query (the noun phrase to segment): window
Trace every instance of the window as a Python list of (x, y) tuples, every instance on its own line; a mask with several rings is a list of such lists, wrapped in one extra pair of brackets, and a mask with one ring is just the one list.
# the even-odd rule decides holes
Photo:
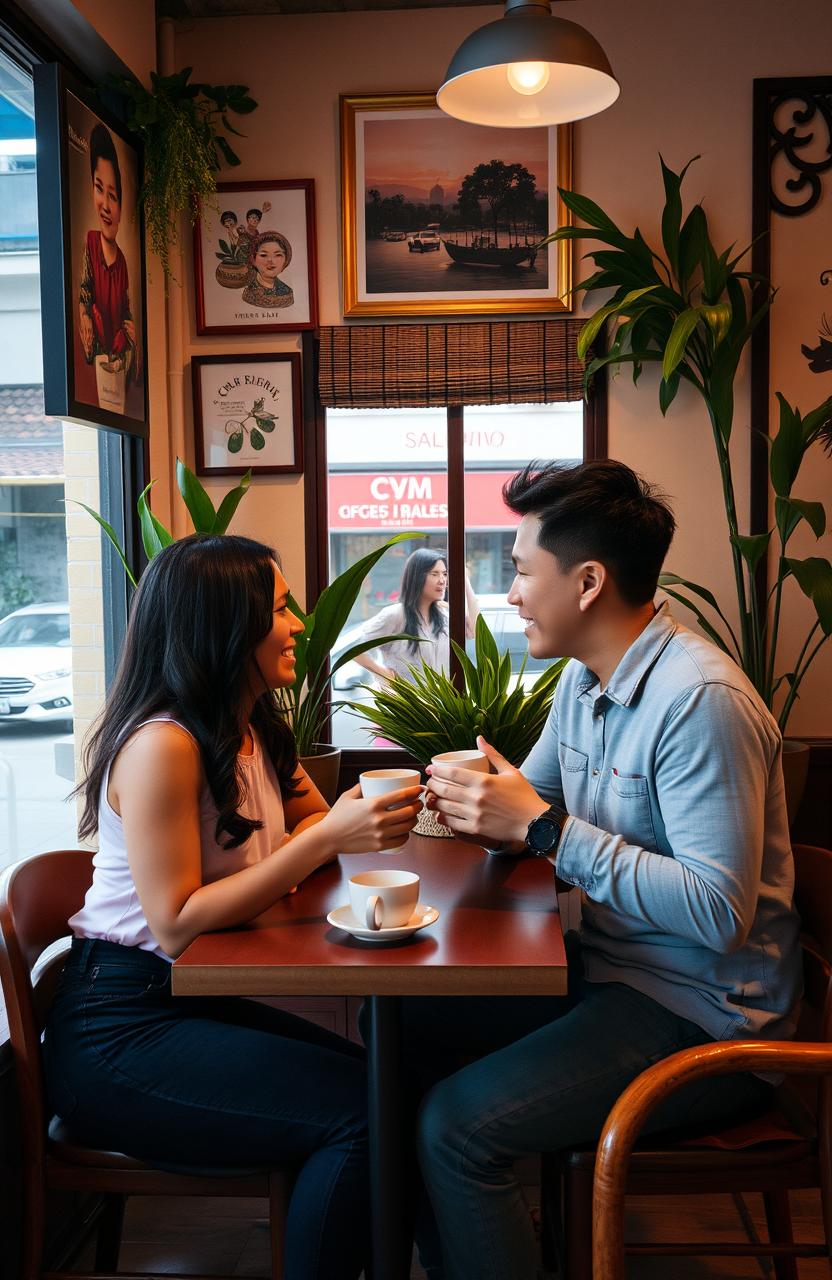
[[(512, 669), (517, 675), (526, 660), (524, 680), (533, 680), (547, 663), (527, 658), (526, 638), (517, 612), (505, 599), (514, 574), (511, 557), (517, 518), (502, 502), (502, 484), (528, 462), (539, 458), (579, 461), (584, 457), (584, 404), (578, 400), (552, 404), (470, 406), (450, 412), (446, 409), (326, 409), (327, 486), (329, 519), (329, 580), (397, 532), (410, 529), (427, 535), (397, 544), (374, 566), (336, 647), (335, 654), (360, 641), (366, 625), (386, 608), (395, 632), (402, 629), (401, 612), (391, 610), (401, 599), (402, 571), (410, 553), (421, 546), (442, 552), (450, 571), (449, 593), (466, 590), (462, 575), (454, 576), (449, 556), (449, 508), (456, 507), (464, 528), (463, 555), (470, 589), (501, 650), (512, 654)], [(378, 679), (354, 661), (341, 668), (334, 677), (334, 698), (370, 702), (373, 694), (360, 686)], [(340, 708), (333, 716), (333, 745), (365, 749), (371, 740), (361, 719)], [(462, 435), (455, 476), (449, 461), (449, 431)], [(384, 657), (377, 649), (369, 656), (384, 666)], [(469, 655), (474, 655), (474, 641), (465, 641)], [(425, 579), (425, 599), (432, 583)]]

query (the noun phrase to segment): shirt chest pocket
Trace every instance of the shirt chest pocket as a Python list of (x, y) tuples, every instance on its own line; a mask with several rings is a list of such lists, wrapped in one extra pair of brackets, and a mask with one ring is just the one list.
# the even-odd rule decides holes
[(657, 848), (647, 777), (640, 775), (619, 774), (613, 767), (605, 780), (603, 803), (599, 804), (598, 825), (615, 835), (621, 835), (627, 842), (652, 849)]

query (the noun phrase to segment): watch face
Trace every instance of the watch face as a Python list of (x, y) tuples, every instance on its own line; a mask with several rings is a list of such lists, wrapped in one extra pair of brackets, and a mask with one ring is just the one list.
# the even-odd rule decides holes
[(528, 830), (527, 842), (533, 850), (544, 854), (552, 851), (557, 846), (560, 829), (554, 821), (546, 817), (539, 817), (532, 822)]

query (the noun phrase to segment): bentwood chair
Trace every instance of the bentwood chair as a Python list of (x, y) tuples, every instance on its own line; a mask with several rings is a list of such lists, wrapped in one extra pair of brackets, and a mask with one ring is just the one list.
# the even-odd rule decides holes
[[(128, 1195), (156, 1196), (257, 1197), (269, 1200), (271, 1257), (270, 1280), (281, 1280), (283, 1273), (283, 1243), (291, 1173), (281, 1170), (188, 1167), (187, 1151), (182, 1152), (182, 1172), (163, 1171), (121, 1153), (90, 1148), (80, 1143), (57, 1117), (49, 1117), (45, 1102), (41, 1045), (42, 1032), (66, 954), (66, 945), (56, 954), (55, 944), (68, 937), (67, 919), (80, 908), (92, 878), (92, 853), (83, 849), (38, 854), (8, 868), (0, 880), (0, 977), (6, 1004), (19, 1100), (24, 1191), (22, 1280), (116, 1280), (124, 1205)], [(49, 1271), (44, 1256), (47, 1193), (55, 1190), (89, 1193), (102, 1197), (94, 1272)]]
[[(796, 1042), (741, 1041), (712, 1043), (679, 1052), (647, 1069), (625, 1090), (611, 1111), (596, 1149), (567, 1152), (562, 1158), (566, 1280), (623, 1280), (625, 1254), (772, 1256), (777, 1280), (797, 1280), (796, 1257), (829, 1256), (832, 1243), (832, 1105), (832, 851), (800, 845), (794, 847), (796, 878), (795, 901), (802, 920), (805, 995)], [(624, 1243), (624, 1195), (739, 1193), (762, 1191), (769, 1235), (768, 1243)], [(777, 1090), (776, 1105), (767, 1113), (733, 1129), (671, 1135), (659, 1134), (637, 1142), (647, 1117), (664, 1098), (692, 1080), (741, 1071), (783, 1074), (790, 1079)], [(794, 1244), (788, 1191), (820, 1187), (825, 1244)], [(809, 1087), (809, 1076), (819, 1077), (816, 1087)]]

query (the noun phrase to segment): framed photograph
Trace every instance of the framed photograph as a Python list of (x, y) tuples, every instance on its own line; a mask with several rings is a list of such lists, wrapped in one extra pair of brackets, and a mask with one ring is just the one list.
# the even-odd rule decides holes
[(196, 472), (200, 475), (242, 475), (249, 469), (258, 474), (303, 474), (301, 396), (301, 356), (297, 351), (273, 354), (201, 356), (192, 358), (194, 424), (196, 451)]
[(538, 250), (541, 239), (570, 219), (556, 189), (571, 187), (572, 127), (515, 129), (486, 127), (453, 120), (438, 109), (433, 92), (399, 95), (341, 95), (342, 197), (342, 243), (345, 316), (453, 315), (570, 310), (572, 253), (568, 242)]
[(317, 326), (317, 291), (315, 245), (314, 182), (310, 179), (218, 184), (216, 205), (203, 207), (195, 228), (195, 285), (197, 333), (201, 334), (266, 333), (312, 329)]
[(38, 203), (45, 412), (69, 420), (97, 424), (145, 437), (148, 430), (146, 318), (143, 222), (138, 198), (141, 184), (142, 152), (138, 141), (57, 64), (41, 64), (34, 69), (36, 139), (38, 156)]

